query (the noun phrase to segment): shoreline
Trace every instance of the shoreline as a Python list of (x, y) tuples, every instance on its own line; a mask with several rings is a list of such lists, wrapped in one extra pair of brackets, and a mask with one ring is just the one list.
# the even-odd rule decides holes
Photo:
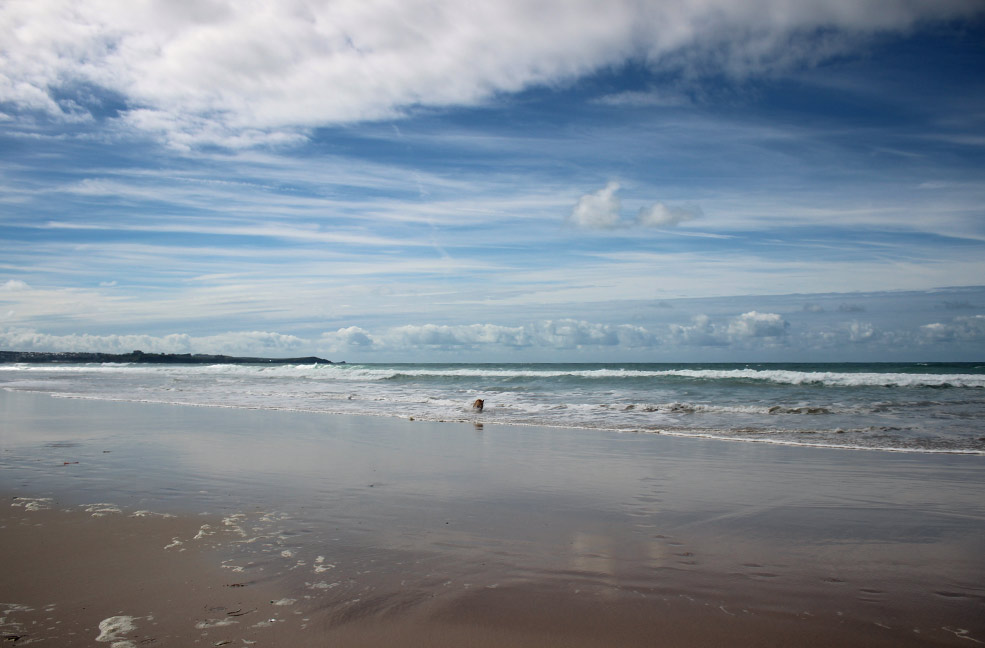
[(130, 353), (119, 354), (96, 352), (52, 352), (0, 350), (0, 363), (49, 364), (116, 364), (121, 363), (144, 364), (170, 364), (191, 365), (214, 364), (251, 364), (268, 365), (291, 364), (344, 364), (313, 356), (286, 358), (274, 358), (231, 356), (219, 354), (203, 354), (147, 353), (137, 350)]
[(162, 400), (115, 398), (51, 392), (37, 392), (14, 390), (5, 390), (20, 393), (28, 393), (45, 395), (52, 398), (74, 400), (184, 407), (278, 412), (317, 415), (336, 417), (368, 417), (389, 420), (442, 424), (514, 427), (542, 429), (590, 431), (602, 433), (664, 436), (677, 438), (806, 448), (911, 454), (985, 456), (985, 450), (965, 449), (948, 449), (915, 447), (868, 446), (817, 442), (811, 443), (780, 439), (743, 437), (701, 432), (686, 432), (663, 428), (635, 428), (595, 427), (573, 424), (530, 423), (519, 421), (505, 421), (486, 418), (480, 419), (474, 414), (457, 419), (447, 418), (432, 418), (420, 415), (412, 416), (371, 412), (352, 413), (300, 408), (271, 407), (166, 401)]
[[(985, 456), (985, 439), (980, 422), (985, 408), (985, 375), (978, 369), (965, 373), (958, 367), (898, 373), (873, 367), (830, 372), (818, 364), (778, 370), (740, 368), (714, 370), (695, 365), (688, 369), (660, 370), (660, 365), (644, 365), (647, 371), (635, 371), (630, 364), (606, 369), (598, 365), (520, 366), (423, 365), (231, 366), (80, 365), (57, 367), (50, 365), (0, 365), (0, 377), (8, 389), (138, 402), (147, 401), (362, 416), (438, 421), (468, 421), (538, 428), (608, 430), (804, 446)], [(479, 417), (469, 407), (478, 396), (487, 402)]]
[[(978, 459), (962, 455), (862, 454), (640, 435), (427, 422), (261, 410), (210, 409), (56, 398), (35, 394), (1, 392), (0, 499), (51, 497), (55, 511), (29, 511), (17, 506), (0, 506), (2, 525), (26, 524), (20, 553), (4, 545), (4, 570), (20, 570), (19, 583), (56, 583), (59, 572), (45, 554), (85, 557), (78, 569), (120, 535), (132, 539), (115, 551), (140, 557), (159, 591), (119, 598), (133, 574), (99, 571), (86, 594), (121, 616), (154, 617), (158, 634), (224, 641), (254, 640), (243, 623), (195, 629), (202, 612), (179, 607), (166, 622), (156, 595), (181, 600), (181, 586), (153, 574), (186, 572), (188, 567), (165, 567), (183, 556), (200, 592), (228, 594), (228, 581), (252, 583), (237, 596), (257, 596), (257, 608), (284, 613), (257, 645), (322, 645), (336, 639), (364, 645), (503, 645), (654, 645), (720, 645), (724, 642), (769, 645), (964, 645), (985, 639), (985, 566), (983, 561), (985, 470)], [(78, 626), (79, 645), (92, 645), (100, 618), (74, 621), (54, 584), (27, 597), (27, 585), (17, 585), (3, 601), (33, 607), (40, 623)], [(130, 518), (141, 509), (173, 514), (176, 518)], [(88, 550), (72, 545), (81, 532), (92, 532)], [(215, 597), (195, 605), (237, 609)], [(84, 508), (97, 505), (108, 511), (96, 522)], [(165, 551), (168, 533), (184, 542)], [(11, 612), (3, 623), (16, 622), (29, 613)], [(152, 626), (135, 622), (144, 639)]]

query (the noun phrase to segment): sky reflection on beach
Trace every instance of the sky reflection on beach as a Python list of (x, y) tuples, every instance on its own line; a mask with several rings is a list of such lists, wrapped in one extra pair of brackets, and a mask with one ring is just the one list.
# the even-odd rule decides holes
[[(333, 551), (341, 574), (365, 571), (385, 555), (402, 557), (402, 579), (432, 578), (435, 569), (459, 573), (471, 583), (498, 585), (505, 575), (517, 580), (566, 578), (599, 592), (627, 587), (674, 588), (685, 582), (700, 592), (718, 592), (724, 584), (753, 583), (762, 591), (788, 596), (793, 583), (868, 579), (868, 589), (924, 590), (931, 581), (937, 589), (980, 598), (985, 572), (981, 559), (985, 524), (985, 466), (979, 457), (910, 455), (780, 447), (578, 430), (421, 422), (380, 418), (71, 400), (22, 393), (2, 393), (2, 489), (13, 496), (55, 496), (58, 506), (107, 501), (123, 507), (198, 514), (276, 514), (277, 528), (268, 532), (294, 556)], [(255, 559), (272, 569), (285, 564), (277, 553)]]

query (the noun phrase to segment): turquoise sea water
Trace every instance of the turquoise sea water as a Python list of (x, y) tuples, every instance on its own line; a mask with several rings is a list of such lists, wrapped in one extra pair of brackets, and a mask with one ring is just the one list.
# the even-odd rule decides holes
[[(796, 364), (357, 364), (335, 365), (189, 365), (83, 364), (78, 365), (26, 364), (0, 365), (0, 388), (44, 392), (63, 397), (152, 402), (187, 405), (296, 410), (494, 424), (570, 427), (722, 438), (736, 441), (816, 445), (921, 452), (985, 453), (985, 363), (804, 363)], [(486, 401), (481, 414), (469, 406), (477, 397)]]

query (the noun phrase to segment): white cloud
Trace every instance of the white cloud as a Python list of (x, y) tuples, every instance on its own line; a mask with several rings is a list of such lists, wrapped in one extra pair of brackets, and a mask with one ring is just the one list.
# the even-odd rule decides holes
[(11, 279), (0, 285), (0, 290), (5, 291), (21, 291), (29, 289), (29, 285), (25, 282), (20, 280)]
[(668, 206), (661, 202), (657, 202), (652, 206), (640, 208), (637, 217), (637, 223), (642, 226), (659, 228), (675, 226), (682, 222), (691, 220), (702, 215), (701, 209), (697, 207), (674, 207)]
[(172, 353), (187, 353), (192, 352), (191, 338), (183, 333), (164, 336), (138, 335), (107, 335), (75, 334), (55, 335), (24, 328), (10, 328), (0, 331), (0, 347), (11, 350), (28, 351), (69, 351), (115, 353), (125, 353), (137, 349), (149, 352)]
[(774, 313), (761, 313), (754, 311), (750, 311), (739, 316), (731, 321), (728, 325), (727, 331), (730, 338), (735, 339), (773, 337), (778, 337), (786, 335), (790, 324), (785, 321), (781, 315)]
[(677, 344), (691, 346), (724, 346), (735, 343), (745, 344), (757, 340), (770, 342), (788, 335), (789, 324), (781, 315), (774, 313), (762, 313), (751, 311), (724, 321), (715, 322), (709, 316), (701, 314), (693, 317), (690, 325), (673, 324), (669, 326), (670, 338)]
[(568, 221), (579, 227), (598, 229), (614, 228), (619, 226), (620, 220), (621, 201), (616, 194), (619, 188), (619, 184), (615, 182), (609, 182), (604, 188), (594, 193), (583, 195), (576, 204)]
[(921, 330), (924, 335), (934, 341), (985, 342), (985, 315), (974, 315), (957, 317), (946, 323), (933, 323), (922, 326)]
[(451, 326), (443, 325), (425, 324), (400, 326), (389, 330), (384, 338), (387, 345), (399, 348), (416, 347), (449, 347), (470, 346), (480, 344), (492, 344), (523, 345), (523, 340), (517, 338), (516, 334), (521, 333), (521, 329), (511, 329), (507, 327), (480, 324)]
[(682, 222), (694, 219), (702, 214), (700, 206), (680, 207), (669, 206), (661, 202), (640, 208), (635, 221), (628, 221), (621, 218), (621, 199), (616, 195), (621, 185), (615, 182), (609, 182), (606, 186), (598, 191), (580, 197), (567, 221), (578, 227), (590, 229), (611, 229), (634, 226), (660, 228), (674, 227)]
[(867, 342), (875, 340), (881, 336), (872, 324), (867, 322), (853, 321), (848, 326), (849, 340), (854, 343)]
[(367, 331), (359, 327), (353, 326), (345, 328), (341, 328), (334, 332), (327, 332), (322, 335), (321, 342), (329, 348), (360, 347), (367, 348), (373, 346), (374, 341)]
[(418, 349), (452, 350), (503, 349), (535, 349), (560, 350), (617, 348), (625, 350), (636, 349), (653, 349), (670, 344), (690, 346), (723, 346), (736, 342), (748, 343), (751, 338), (778, 338), (786, 335), (789, 324), (778, 314), (752, 312), (715, 324), (708, 316), (698, 315), (689, 326), (674, 325), (656, 330), (629, 324), (610, 324), (571, 319), (542, 320), (514, 327), (491, 324), (449, 325), (428, 324), (396, 326), (373, 334), (359, 327), (345, 328), (323, 334), (321, 340), (323, 347), (334, 352), (353, 350), (396, 352)]
[(623, 324), (618, 325), (600, 324), (577, 320), (566, 319), (542, 321), (532, 328), (531, 335), (540, 345), (565, 349), (592, 346), (619, 346), (627, 348), (650, 347), (658, 344), (656, 337), (643, 327)]
[(26, 328), (0, 329), (0, 348), (24, 351), (69, 351), (115, 353), (126, 353), (138, 349), (145, 352), (164, 353), (199, 353), (262, 356), (289, 355), (307, 342), (295, 336), (261, 331), (231, 332), (208, 336), (194, 337), (184, 333), (159, 336), (141, 334), (135, 335), (49, 334)]
[(721, 334), (719, 327), (714, 326), (707, 315), (701, 314), (693, 317), (690, 325), (671, 324), (669, 328), (671, 337), (675, 344), (687, 346), (721, 346), (726, 344), (725, 338)]
[(233, 225), (175, 219), (170, 221), (147, 224), (135, 224), (116, 222), (82, 224), (58, 221), (49, 221), (43, 225), (47, 229), (84, 230), (103, 230), (145, 232), (170, 232), (190, 234), (211, 234), (235, 236), (271, 238), (309, 242), (336, 243), (347, 245), (414, 246), (423, 246), (428, 244), (411, 240), (381, 237), (354, 232), (327, 231), (314, 226), (300, 226), (291, 224), (261, 223), (248, 222)]
[[(957, 358), (972, 357), (985, 341), (985, 315), (960, 316), (949, 321), (920, 325), (918, 320), (905, 324), (896, 317), (873, 323), (859, 320), (808, 324), (803, 318), (793, 327), (780, 313), (751, 310), (737, 315), (696, 315), (687, 323), (668, 323), (663, 316), (644, 325), (602, 322), (568, 318), (540, 319), (513, 327), (490, 323), (381, 325), (373, 328), (351, 325), (310, 338), (273, 331), (230, 331), (213, 335), (170, 334), (166, 335), (98, 335), (83, 333), (50, 334), (25, 326), (0, 328), (1, 349), (48, 351), (66, 350), (122, 353), (137, 349), (147, 352), (196, 353), (290, 357), (310, 355), (368, 361), (372, 358), (419, 360), (452, 357), (467, 361), (491, 358), (577, 359), (582, 358), (652, 361), (699, 357), (712, 358), (760, 357), (780, 349), (787, 360), (821, 356), (830, 359), (857, 359), (863, 354), (897, 353), (896, 358), (919, 349), (935, 349)], [(796, 301), (789, 302), (796, 311)]]
[(618, 347), (630, 349), (657, 346), (659, 342), (658, 337), (643, 327), (624, 324), (615, 325), (595, 323), (580, 320), (562, 319), (558, 320), (544, 320), (519, 326), (505, 326), (493, 324), (446, 325), (429, 324), (396, 326), (374, 334), (358, 327), (350, 327), (323, 334), (321, 340), (325, 348), (334, 351), (352, 350), (403, 351), (418, 349), (479, 349), (483, 348), (506, 349), (534, 348), (551, 349), (575, 349), (593, 347)]
[(670, 2), (551, 0), (535, 3), (518, 0), (286, 0), (244, 3), (231, 0), (116, 2), (104, 0), (8, 0), (0, 5), (0, 101), (72, 120), (87, 119), (107, 94), (127, 104), (121, 123), (159, 135), (178, 148), (205, 143), (240, 146), (294, 141), (305, 129), (322, 125), (397, 117), (419, 106), (473, 105), (502, 92), (514, 92), (533, 85), (569, 80), (634, 57), (651, 65), (700, 71), (710, 66), (738, 76), (816, 61), (842, 52), (861, 33), (906, 29), (918, 21), (970, 15), (982, 10), (977, 0), (890, 0), (874, 3), (845, 0), (763, 0), (751, 3), (717, 0)]

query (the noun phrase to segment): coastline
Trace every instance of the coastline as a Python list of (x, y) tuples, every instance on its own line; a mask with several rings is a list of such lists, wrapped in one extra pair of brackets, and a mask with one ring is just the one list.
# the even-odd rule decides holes
[(479, 420), (494, 424), (732, 439), (742, 442), (894, 451), (985, 455), (985, 438), (980, 422), (985, 416), (985, 366), (948, 364), (933, 366), (816, 364), (812, 365), (596, 365), (375, 365), (315, 364), (308, 365), (60, 364), (0, 364), (0, 381), (6, 389), (48, 392), (74, 398), (383, 417), (437, 422), (477, 420), (469, 405), (479, 396), (487, 402)]
[(144, 364), (168, 364), (191, 365), (216, 364), (249, 364), (272, 365), (295, 364), (336, 364), (329, 360), (313, 356), (289, 358), (273, 358), (232, 356), (217, 354), (201, 354), (147, 353), (137, 350), (130, 353), (118, 354), (95, 352), (49, 352), (0, 350), (0, 363), (63, 364), (84, 364), (88, 363), (103, 364), (125, 363)]
[[(321, 645), (335, 639), (371, 646), (399, 640), (406, 645), (541, 645), (549, 639), (557, 645), (720, 645), (724, 642), (769, 645), (966, 645), (983, 640), (985, 470), (979, 457), (865, 453), (578, 430), (410, 421), (382, 418), (59, 399), (35, 394), (0, 392), (0, 490), (9, 504), (51, 497), (49, 512), (4, 505), (2, 525), (24, 533), (2, 533), (4, 569), (23, 576), (2, 602), (34, 609), (4, 614), (3, 634), (22, 632), (7, 625), (26, 621), (32, 640), (63, 646), (45, 628), (75, 624), (79, 645), (92, 645), (101, 619), (133, 615), (142, 638), (184, 637), (275, 645)], [(99, 576), (78, 577), (103, 613), (77, 620), (55, 583), (59, 572), (49, 556), (76, 555)], [(251, 629), (252, 622), (198, 628), (204, 606), (234, 611), (241, 600), (283, 621)], [(100, 549), (120, 537), (130, 538), (113, 551), (151, 569), (139, 594), (122, 586), (135, 572), (97, 568)], [(200, 582), (187, 591), (207, 592), (166, 619), (161, 600), (178, 600), (192, 575)], [(167, 535), (182, 539), (184, 552), (163, 549)], [(143, 509), (176, 517), (130, 518)], [(97, 520), (86, 508), (98, 504), (107, 512)]]

